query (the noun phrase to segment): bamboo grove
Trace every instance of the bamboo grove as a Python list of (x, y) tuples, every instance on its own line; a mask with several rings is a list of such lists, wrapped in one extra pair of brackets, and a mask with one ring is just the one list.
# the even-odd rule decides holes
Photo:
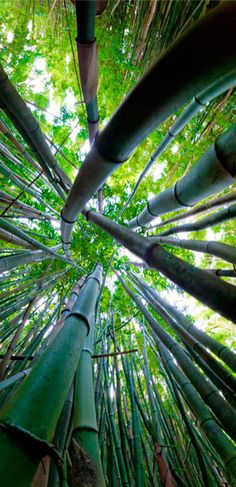
[(231, 1), (97, 0), (29, 0), (13, 2), (5, 0), (1, 3), (0, 128), (0, 483), (6, 487), (133, 487), (215, 487), (236, 485), (236, 358), (235, 334), (236, 312), (236, 260), (235, 237), (236, 200), (236, 104), (236, 3)]

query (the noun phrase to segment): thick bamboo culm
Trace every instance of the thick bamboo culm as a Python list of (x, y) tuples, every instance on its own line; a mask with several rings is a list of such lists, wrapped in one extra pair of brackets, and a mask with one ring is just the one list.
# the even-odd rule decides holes
[(159, 244), (152, 243), (151, 240), (135, 233), (131, 230), (110, 220), (102, 215), (91, 211), (84, 211), (87, 220), (92, 222), (109, 234), (119, 243), (123, 245), (128, 249), (147, 263), (149, 267), (157, 270), (162, 273), (173, 282), (205, 304), (229, 319), (236, 323), (236, 312), (234, 304), (236, 296), (236, 291), (234, 286), (228, 283), (218, 280), (205, 271), (197, 268), (163, 249)]
[[(85, 337), (89, 333), (91, 320), (95, 310), (101, 279), (101, 267), (98, 266), (94, 273), (89, 276), (70, 314), (66, 319), (66, 325), (60, 331), (35, 364), (30, 373), (20, 385), (15, 394), (2, 410), (0, 415), (1, 455), (0, 476), (5, 485), (18, 485), (18, 487), (30, 487), (34, 476), (41, 459), (45, 454), (50, 452), (52, 447), (49, 445), (72, 382), (74, 374), (77, 368)], [(17, 443), (14, 438), (23, 434), (26, 443), (23, 449), (21, 443)], [(9, 469), (9, 462), (14, 460), (14, 469)], [(31, 446), (31, 454), (29, 457), (28, 450), (29, 442)], [(34, 437), (34, 448), (30, 441)], [(69, 347), (70, 355), (66, 352)], [(44, 401), (47, 396), (49, 401)]]
[(130, 204), (136, 193), (142, 181), (156, 160), (166, 149), (175, 139), (175, 138), (179, 133), (200, 110), (213, 99), (221, 94), (235, 84), (236, 80), (236, 72), (232, 72), (222, 80), (218, 81), (207, 89), (202, 92), (194, 97), (194, 98), (187, 107), (181, 114), (169, 130), (167, 134), (154, 152), (151, 156), (142, 172), (139, 177), (132, 192), (127, 201), (124, 207), (124, 209)]
[[(87, 202), (108, 177), (126, 160), (137, 145), (151, 132), (180, 106), (187, 102), (194, 96), (205, 89), (217, 80), (229, 75), (235, 68), (235, 57), (234, 34), (235, 29), (234, 20), (236, 5), (232, 2), (227, 2), (215, 10), (199, 23), (168, 50), (160, 60), (136, 86), (123, 103), (117, 110), (110, 121), (96, 139), (82, 166), (70, 191), (65, 205), (62, 211), (62, 238), (69, 248), (73, 226), (77, 218), (78, 213), (84, 208)], [(179, 67), (179, 76), (174, 85), (166, 81), (173, 79), (173, 71), (177, 62)], [(186, 57), (192, 59), (190, 72), (186, 62)], [(155, 90), (158, 79), (159, 90)], [(216, 39), (214, 33), (220, 31)], [(199, 50), (203, 54), (199, 57)], [(143, 109), (139, 110), (142, 104)]]
[(172, 187), (160, 193), (149, 201), (146, 208), (128, 224), (131, 229), (135, 229), (140, 226), (143, 227), (148, 227), (151, 221), (160, 215), (178, 210), (185, 207), (191, 206), (235, 183), (236, 167), (236, 124), (231, 129), (217, 137), (214, 144), (208, 149), (190, 171)]

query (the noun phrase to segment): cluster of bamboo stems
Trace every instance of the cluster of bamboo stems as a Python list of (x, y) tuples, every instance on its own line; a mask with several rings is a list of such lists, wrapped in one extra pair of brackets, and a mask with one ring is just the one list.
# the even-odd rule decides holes
[[(236, 172), (235, 125), (220, 136), (189, 172), (172, 187), (160, 193), (149, 202), (146, 209), (125, 227), (102, 215), (101, 198), (98, 214), (84, 207), (107, 178), (125, 161), (140, 142), (181, 105), (190, 102), (149, 160), (125, 206), (131, 203), (144, 177), (156, 159), (200, 109), (215, 97), (223, 93), (235, 83), (235, 3), (228, 2), (216, 9), (175, 44), (143, 78), (120, 106), (102, 132), (98, 134), (97, 79), (97, 61), (95, 31), (96, 2), (76, 1), (77, 42), (81, 84), (86, 110), (91, 148), (72, 186), (68, 177), (56, 161), (36, 120), (2, 68), (0, 72), (0, 94), (1, 108), (24, 139), (21, 143), (4, 120), (0, 122), (0, 131), (10, 144), (0, 143), (0, 174), (14, 185), (16, 195), (0, 192), (0, 239), (16, 247), (1, 249), (0, 266), (0, 356), (0, 482), (6, 487), (45, 487), (106, 486), (168, 487), (181, 486), (205, 487), (234, 485), (236, 478), (236, 355), (231, 349), (200, 329), (182, 313), (171, 305), (133, 269), (133, 264), (116, 274), (119, 288), (135, 309), (135, 314), (127, 321), (115, 318), (111, 298), (106, 315), (98, 312), (106, 277), (99, 263), (90, 275), (68, 256), (73, 225), (80, 213), (143, 261), (146, 268), (158, 271), (179, 287), (224, 317), (236, 323), (236, 287), (231, 283), (216, 276), (236, 277), (235, 269), (203, 270), (174, 255), (168, 248), (173, 246), (209, 254), (236, 266), (236, 248), (220, 242), (172, 238), (167, 235), (204, 229), (236, 217), (235, 190), (200, 203), (234, 184)], [(61, 244), (50, 246), (33, 237), (25, 225), (16, 225), (15, 218), (42, 219), (49, 222), (56, 221), (59, 214), (44, 200), (39, 179), (66, 203), (62, 211), (62, 243), (67, 256), (60, 253)], [(146, 227), (156, 217), (196, 204), (201, 203), (192, 209), (156, 224), (156, 228), (215, 209), (221, 209), (199, 220), (169, 228), (160, 234), (144, 236), (133, 231), (137, 227)], [(136, 50), (137, 60), (142, 58), (141, 38), (146, 38), (156, 8), (145, 15), (146, 30), (142, 31)], [(168, 83), (177, 62), (181, 74), (175, 85)], [(191, 53), (192, 69), (188, 72), (185, 60)], [(27, 194), (31, 205), (20, 201)], [(75, 279), (66, 279), (73, 269)], [(58, 282), (67, 283), (59, 292)], [(23, 166), (25, 177), (18, 174)], [(43, 204), (45, 212), (36, 207)], [(220, 33), (212, 42), (216, 30)]]

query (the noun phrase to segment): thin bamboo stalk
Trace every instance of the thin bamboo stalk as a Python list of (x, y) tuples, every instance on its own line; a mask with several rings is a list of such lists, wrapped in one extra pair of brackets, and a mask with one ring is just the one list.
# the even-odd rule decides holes
[(232, 418), (236, 413), (234, 409), (221, 397), (217, 388), (201, 374), (188, 357), (184, 350), (161, 326), (154, 318), (143, 304), (140, 298), (137, 297), (128, 287), (120, 276), (118, 276), (120, 281), (127, 292), (137, 305), (152, 329), (159, 338), (171, 352), (178, 362), (182, 369), (194, 386), (206, 404), (208, 404), (216, 416), (220, 421), (227, 434), (235, 441), (236, 437), (236, 428), (234, 433), (232, 430)]
[(175, 320), (175, 322), (185, 329), (188, 333), (194, 337), (206, 348), (210, 350), (235, 372), (236, 372), (236, 355), (233, 350), (230, 349), (200, 329), (196, 326), (191, 321), (187, 319), (185, 315), (176, 308), (171, 305), (165, 300), (150, 286), (146, 284), (144, 280), (139, 276), (133, 273), (131, 274), (135, 281), (142, 289), (147, 291), (152, 296), (154, 301), (160, 305), (163, 310), (165, 310), (168, 315)]
[(202, 230), (227, 221), (236, 217), (236, 204), (232, 204), (228, 208), (221, 210), (216, 213), (201, 219), (194, 223), (185, 224), (174, 227), (159, 234), (161, 236), (167, 236), (173, 234), (184, 232), (193, 231), (197, 231)]
[(180, 240), (176, 238), (161, 237), (154, 235), (151, 236), (152, 241), (154, 241), (160, 244), (166, 244), (171, 246), (175, 246), (180, 248), (189, 249), (194, 251), (216, 256), (217, 257), (233, 264), (236, 264), (236, 248), (233, 246), (218, 242), (212, 241), (190, 240), (192, 239), (186, 240), (182, 239)]
[(195, 207), (192, 209), (173, 217), (163, 221), (161, 223), (151, 226), (151, 228), (159, 228), (173, 222), (184, 219), (197, 214), (222, 206), (226, 205), (236, 200), (236, 191), (229, 193), (220, 197), (215, 198), (200, 205)]
[[(1, 87), (0, 92), (0, 96), (3, 106), (3, 108), (13, 123), (17, 120), (18, 124), (17, 128), (22, 127), (21, 134), (23, 137), (27, 134), (27, 140), (36, 152), (37, 158), (43, 170), (49, 166), (58, 177), (64, 189), (68, 189), (71, 183), (69, 178), (55, 160), (49, 148), (42, 132), (34, 117), (24, 101), (11, 83), (2, 66), (0, 66), (0, 81)], [(51, 177), (51, 182), (54, 183), (54, 179)], [(58, 190), (58, 186), (54, 185), (56, 190)], [(47, 177), (50, 172), (51, 171), (47, 171)]]

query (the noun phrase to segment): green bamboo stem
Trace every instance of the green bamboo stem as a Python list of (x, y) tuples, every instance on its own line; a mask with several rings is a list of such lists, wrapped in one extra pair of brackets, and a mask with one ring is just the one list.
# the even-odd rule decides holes
[(215, 198), (208, 201), (207, 202), (197, 206), (192, 209), (163, 221), (160, 223), (152, 226), (151, 228), (159, 228), (164, 226), (170, 223), (187, 218), (194, 215), (208, 211), (214, 208), (217, 208), (221, 206), (227, 205), (236, 200), (236, 191), (229, 193), (220, 197)]
[(160, 444), (163, 444), (163, 437), (161, 429), (159, 423), (159, 416), (157, 410), (157, 406), (154, 399), (154, 394), (151, 383), (151, 379), (148, 358), (146, 347), (146, 340), (145, 331), (143, 331), (144, 340), (144, 344), (143, 353), (144, 359), (145, 369), (144, 369), (148, 395), (151, 408), (152, 421), (155, 434), (153, 440), (155, 456), (158, 467), (160, 477), (162, 485), (166, 487), (174, 487), (176, 484), (173, 477), (172, 478), (171, 470), (168, 464), (166, 457)]
[(236, 250), (234, 246), (228, 245), (223, 243), (212, 241), (190, 240), (192, 239), (186, 240), (182, 239), (180, 240), (176, 238), (161, 237), (154, 235), (150, 238), (154, 241), (160, 244), (166, 244), (171, 246), (175, 246), (180, 248), (189, 249), (197, 252), (206, 253), (210, 255), (213, 255), (217, 257), (233, 264), (236, 264)]
[(215, 83), (208, 88), (203, 92), (195, 96), (188, 106), (183, 111), (171, 127), (166, 135), (157, 148), (151, 156), (142, 172), (139, 177), (132, 192), (124, 206), (122, 212), (130, 204), (138, 190), (139, 187), (144, 178), (156, 160), (175, 139), (175, 138), (183, 129), (196, 114), (208, 103), (213, 99), (221, 94), (235, 84), (236, 77), (236, 73), (230, 73), (230, 75)]
[(8, 257), (2, 257), (0, 260), (0, 271), (3, 272), (9, 271), (12, 269), (17, 268), (25, 264), (30, 263), (30, 264), (36, 262), (42, 261), (50, 258), (50, 254), (40, 250), (23, 252), (19, 255), (19, 254), (7, 256)]
[(113, 439), (115, 447), (117, 459), (119, 467), (120, 474), (121, 476), (122, 486), (129, 486), (125, 464), (124, 459), (122, 453), (121, 446), (118, 435), (115, 421), (114, 416), (114, 412), (109, 393), (109, 387), (108, 374), (106, 364), (104, 364), (104, 373), (105, 385), (107, 393), (107, 405), (112, 434)]
[(39, 298), (40, 297), (33, 297), (30, 301), (25, 311), (21, 322), (17, 329), (17, 330), (8, 348), (3, 360), (1, 361), (0, 368), (0, 381), (4, 379), (6, 372), (8, 366), (10, 362), (12, 353), (13, 353), (17, 342), (24, 327), (30, 315), (32, 309), (35, 304)]
[[(204, 454), (205, 453), (200, 444), (196, 436), (196, 433), (190, 421), (189, 416), (186, 412), (183, 405), (175, 382), (172, 376), (167, 369), (168, 376), (164, 378), (166, 379), (171, 391), (172, 396), (177, 403), (180, 413), (187, 430), (193, 446), (195, 450), (201, 472), (203, 482), (205, 487), (211, 487), (212, 483), (216, 481), (215, 476), (215, 472), (212, 472), (212, 465), (208, 463), (207, 468), (205, 462), (206, 462), (206, 458)], [(169, 376), (169, 381), (167, 380)]]
[(236, 428), (233, 432), (232, 419), (236, 413), (234, 409), (224, 400), (215, 386), (201, 374), (195, 365), (191, 361), (184, 350), (161, 326), (143, 304), (140, 298), (135, 295), (128, 287), (120, 276), (118, 276), (121, 283), (134, 302), (135, 302), (154, 332), (171, 352), (174, 356), (182, 369), (206, 403), (212, 410), (221, 423), (228, 435), (235, 441), (236, 437)]
[(19, 196), (17, 196), (17, 199), (5, 192), (1, 191), (0, 192), (0, 201), (12, 207), (13, 205), (14, 209), (14, 210), (31, 213), (31, 214), (41, 216), (48, 220), (57, 220), (55, 217), (49, 214), (39, 210), (33, 207), (21, 202), (18, 200)]
[(130, 229), (134, 229), (140, 227), (148, 227), (151, 221), (158, 216), (167, 213), (172, 212), (185, 207), (192, 206), (211, 195), (212, 195), (235, 183), (236, 169), (236, 125), (233, 125), (229, 130), (217, 137), (214, 143), (201, 157), (187, 173), (170, 188), (160, 193), (152, 199), (148, 201), (147, 206), (142, 212), (128, 223)]
[(159, 234), (161, 236), (166, 236), (178, 233), (192, 231), (190, 232), (202, 230), (225, 222), (236, 217), (236, 204), (234, 204), (225, 209), (221, 210), (214, 214), (209, 215), (194, 223), (185, 224), (174, 227)]
[(129, 387), (129, 394), (131, 406), (132, 418), (133, 440), (134, 447), (134, 451), (135, 481), (135, 485), (138, 487), (143, 487), (144, 476), (142, 460), (141, 448), (140, 437), (140, 429), (139, 420), (137, 412), (137, 408), (135, 398), (135, 389), (133, 375), (131, 365), (129, 360), (128, 362), (127, 357), (122, 357), (122, 361), (127, 380)]
[[(95, 486), (105, 486), (105, 480), (103, 476), (103, 472), (100, 457), (98, 442), (98, 430), (94, 398), (94, 391), (92, 371), (92, 350), (95, 321), (95, 313), (90, 320), (90, 331), (88, 336), (85, 341), (78, 366), (75, 379), (75, 393), (73, 417), (73, 427), (72, 436), (83, 449), (84, 449), (88, 456), (96, 466), (96, 477), (93, 482)], [(97, 266), (97, 296), (98, 296), (102, 278), (101, 267)], [(97, 301), (95, 304), (95, 309), (97, 306)]]
[[(3, 106), (3, 108), (13, 123), (17, 120), (17, 128), (23, 128), (20, 131), (22, 136), (27, 135), (27, 140), (36, 152), (36, 156), (43, 170), (49, 166), (59, 179), (60, 183), (64, 189), (68, 189), (71, 183), (69, 178), (55, 160), (49, 148), (42, 132), (36, 120), (24, 101), (14, 87), (10, 81), (2, 66), (0, 66), (0, 96)], [(54, 179), (52, 177), (50, 182), (54, 183)], [(57, 184), (53, 186), (58, 190)], [(51, 173), (48, 170), (47, 175)]]
[(71, 260), (67, 259), (66, 257), (56, 253), (52, 248), (50, 248), (34, 239), (34, 238), (28, 236), (28, 234), (11, 223), (6, 221), (2, 218), (0, 216), (0, 227), (10, 232), (14, 235), (24, 240), (30, 244), (32, 246), (52, 255), (55, 258), (62, 261), (70, 264), (78, 269), (79, 268), (81, 268)]
[[(82, 166), (70, 191), (62, 212), (62, 238), (64, 245), (69, 247), (73, 225), (77, 217), (88, 201), (107, 178), (118, 168), (120, 163), (126, 160), (137, 145), (183, 104), (217, 80), (223, 78), (235, 69), (234, 25), (235, 5), (231, 2), (225, 2), (220, 8), (216, 9), (199, 22), (170, 48), (135, 87), (115, 113), (110, 121), (98, 136), (95, 143), (88, 154)], [(179, 66), (178, 82), (174, 84), (166, 82), (172, 79), (176, 64)], [(187, 62), (186, 58), (191, 59), (191, 71)], [(215, 31), (220, 32), (216, 39), (214, 35)], [(158, 81), (159, 90), (155, 89)], [(141, 104), (143, 108), (140, 112)]]
[(40, 166), (30, 155), (25, 149), (23, 145), (18, 141), (10, 131), (6, 124), (2, 121), (0, 119), (0, 130), (24, 157), (30, 164), (35, 169), (38, 171), (42, 171)]
[(0, 240), (2, 240), (14, 245), (26, 248), (31, 248), (32, 246), (28, 243), (21, 239), (15, 236), (11, 233), (3, 229), (0, 229)]
[(108, 233), (119, 243), (123, 245), (136, 255), (146, 262), (150, 267), (158, 270), (180, 287), (201, 301), (208, 306), (234, 322), (236, 322), (236, 311), (234, 306), (236, 295), (235, 287), (227, 283), (218, 280), (206, 272), (195, 267), (167, 252), (157, 244), (153, 244), (147, 239), (116, 223), (103, 216), (91, 211), (84, 212), (88, 221), (91, 221)]
[(37, 192), (30, 187), (28, 183), (23, 180), (11, 170), (2, 162), (0, 162), (0, 173), (4, 176), (11, 179), (12, 180), (14, 184), (34, 198), (41, 204), (45, 207), (46, 207), (52, 211), (52, 213), (55, 213), (55, 209), (54, 211), (51, 206), (40, 197)]
[(81, 289), (84, 283), (85, 279), (85, 277), (81, 277), (73, 288), (71, 292), (69, 300), (66, 303), (62, 311), (60, 318), (57, 322), (55, 326), (51, 335), (50, 339), (51, 341), (54, 337), (60, 330), (64, 324), (66, 318), (70, 313), (72, 308), (75, 303)]
[(236, 403), (236, 399), (233, 395), (236, 391), (236, 381), (233, 375), (211, 356), (203, 346), (189, 334), (162, 309), (155, 301), (145, 294), (145, 299), (152, 307), (166, 322), (177, 334), (182, 340), (188, 350), (190, 349), (191, 354), (194, 358), (197, 357), (197, 362), (220, 391), (221, 389), (228, 402), (235, 408)]
[(226, 346), (216, 340), (201, 330), (191, 322), (176, 308), (171, 305), (158, 294), (151, 286), (147, 285), (143, 279), (139, 276), (133, 273), (132, 272), (132, 276), (137, 284), (142, 287), (142, 289), (150, 293), (153, 298), (168, 314), (172, 318), (183, 328), (191, 335), (197, 339), (202, 345), (210, 350), (235, 372), (236, 372), (236, 354)]
[[(63, 407), (57, 426), (55, 434), (53, 441), (57, 449), (63, 457), (65, 454), (65, 450), (68, 433), (70, 424), (71, 416), (73, 405), (73, 400), (74, 390), (73, 385), (70, 390), (67, 398)], [(60, 487), (61, 482), (56, 465), (51, 461), (49, 476), (48, 478), (47, 487)]]
[(231, 480), (236, 479), (236, 469), (235, 465), (236, 461), (235, 454), (235, 448), (233, 444), (222, 431), (207, 407), (185, 374), (176, 366), (170, 353), (158, 337), (154, 334), (154, 339), (160, 352), (166, 368), (172, 374), (180, 388), (181, 393), (191, 408), (198, 422), (200, 429), (202, 430), (213, 447), (218, 453), (223, 462)]
[(0, 382), (0, 391), (2, 391), (11, 386), (28, 375), (31, 370), (31, 368), (30, 368), (23, 370), (23, 371), (16, 374)]
[[(84, 340), (89, 331), (91, 317), (95, 310), (97, 281), (96, 276), (91, 275), (88, 279), (80, 294), (78, 299), (66, 321), (66, 325), (60, 331), (35, 364), (31, 372), (17, 389), (15, 393), (6, 404), (0, 415), (1, 427), (1, 442), (0, 446), (1, 454), (0, 478), (6, 487), (9, 487), (16, 484), (20, 487), (30, 486), (40, 461), (45, 454), (45, 448), (39, 448), (40, 441), (47, 442), (51, 441), (62, 409), (71, 385), (78, 363)], [(21, 433), (22, 429), (26, 432), (24, 444), (16, 439)], [(9, 463), (14, 460), (14, 469), (9, 469)], [(35, 438), (32, 446), (30, 439)], [(47, 453), (52, 452), (48, 446)], [(48, 400), (44, 401), (46, 396)]]

